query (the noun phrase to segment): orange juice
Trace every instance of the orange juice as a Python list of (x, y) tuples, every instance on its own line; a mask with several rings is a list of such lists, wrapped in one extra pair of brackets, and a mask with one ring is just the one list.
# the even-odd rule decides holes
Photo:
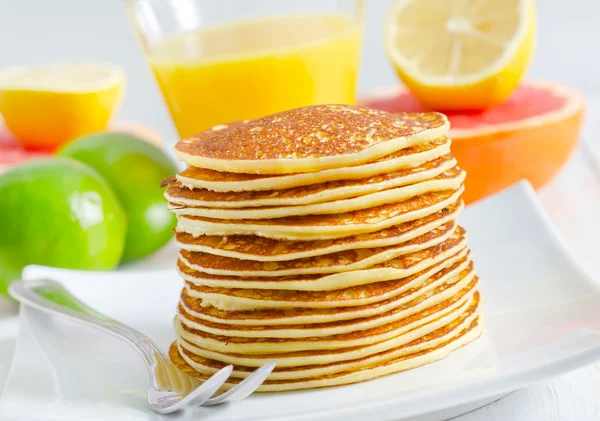
[(319, 103), (355, 103), (355, 91), (362, 38), (362, 26), (352, 21), (350, 17), (342, 14), (320, 14), (277, 17), (220, 25), (183, 33), (168, 38), (151, 48), (149, 60), (180, 137), (186, 137), (224, 122), (256, 118), (287, 109)]

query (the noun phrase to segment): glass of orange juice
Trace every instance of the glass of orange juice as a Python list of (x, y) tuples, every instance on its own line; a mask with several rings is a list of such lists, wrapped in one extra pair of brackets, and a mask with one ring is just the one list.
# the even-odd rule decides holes
[(307, 105), (327, 103), (354, 103), (362, 40), (364, 0), (125, 0), (127, 11), (142, 44), (149, 62), (180, 136), (186, 137), (224, 122), (257, 118), (280, 111)]

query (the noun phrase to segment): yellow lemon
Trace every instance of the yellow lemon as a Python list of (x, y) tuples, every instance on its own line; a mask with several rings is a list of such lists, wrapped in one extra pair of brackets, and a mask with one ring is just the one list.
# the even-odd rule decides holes
[(470, 109), (485, 108), (502, 103), (517, 86), (529, 63), (533, 50), (535, 34), (535, 9), (533, 0), (396, 0), (389, 11), (385, 32), (386, 51), (400, 78), (420, 101), (436, 109)]
[(103, 130), (120, 101), (123, 91), (125, 78), (122, 70), (114, 65), (91, 63), (71, 64), (51, 64), (42, 66), (10, 68), (0, 73), (0, 111), (7, 127), (24, 146), (33, 149), (54, 150), (69, 141), (84, 135)]

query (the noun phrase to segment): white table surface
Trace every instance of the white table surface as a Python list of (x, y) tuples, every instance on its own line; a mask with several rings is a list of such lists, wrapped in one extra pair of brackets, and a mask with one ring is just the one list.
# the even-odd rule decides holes
[[(581, 144), (567, 165), (556, 178), (539, 192), (539, 196), (560, 233), (573, 250), (583, 268), (600, 284), (600, 256), (597, 241), (600, 236), (600, 223), (598, 219), (600, 212), (600, 138), (595, 135), (600, 129), (600, 108), (600, 101), (593, 101), (589, 104), (587, 121)], [(600, 363), (599, 363), (527, 388), (516, 391), (489, 405), (454, 419), (458, 421), (583, 421), (600, 419)], [(0, 378), (7, 367), (7, 355), (0, 355)], [(4, 310), (0, 302), (0, 316)]]

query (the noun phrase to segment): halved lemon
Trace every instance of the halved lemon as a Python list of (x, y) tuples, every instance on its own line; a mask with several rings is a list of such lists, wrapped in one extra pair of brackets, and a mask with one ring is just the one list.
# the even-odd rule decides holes
[(385, 32), (386, 51), (400, 78), (421, 102), (439, 110), (486, 108), (503, 102), (517, 86), (529, 63), (533, 50), (535, 31), (534, 0), (396, 0), (389, 11)]
[(107, 64), (88, 63), (72, 64), (52, 64), (43, 66), (10, 68), (0, 73), (0, 111), (7, 127), (24, 146), (33, 149), (54, 150), (67, 142), (83, 135), (103, 130), (121, 99), (125, 81), (124, 73), (119, 67)]

